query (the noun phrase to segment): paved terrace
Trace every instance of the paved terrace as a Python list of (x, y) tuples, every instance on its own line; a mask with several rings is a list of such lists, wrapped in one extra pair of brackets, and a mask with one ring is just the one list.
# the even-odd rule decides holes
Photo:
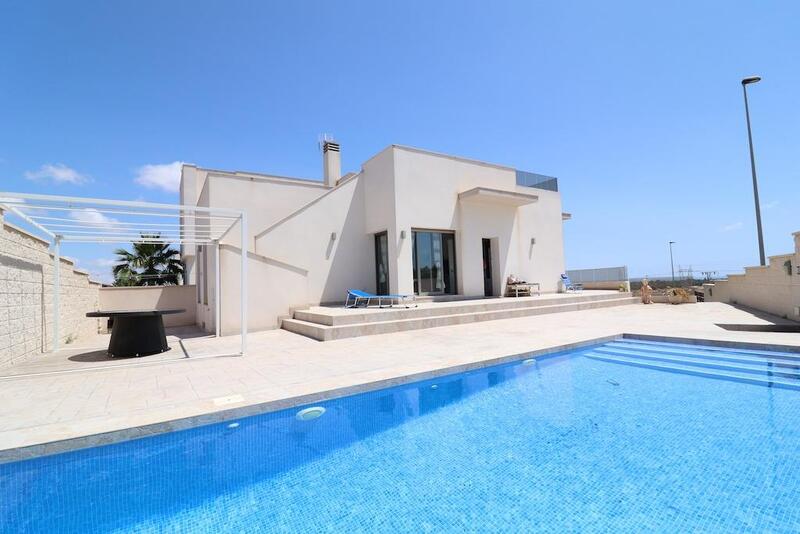
[[(386, 306), (382, 308), (377, 308), (377, 301), (373, 301), (372, 306), (367, 309), (362, 307), (354, 308), (346, 308), (342, 305), (312, 306), (307, 311), (326, 314), (335, 317), (358, 316), (366, 313), (373, 315), (392, 314), (405, 309), (413, 310), (420, 308), (445, 311), (453, 307), (462, 307), (471, 308), (479, 311), (497, 303), (504, 303), (508, 305), (547, 300), (556, 303), (560, 300), (571, 300), (581, 296), (617, 296), (621, 293), (616, 290), (588, 290), (580, 292), (547, 293), (526, 297), (521, 296), (513, 299), (496, 297), (476, 298), (456, 298), (438, 301), (426, 301), (421, 299), (418, 303), (409, 301), (409, 308), (396, 304), (392, 307)], [(418, 304), (416, 309), (413, 305)]]
[[(768, 324), (778, 319), (715, 302), (691, 305), (635, 305), (502, 320), (340, 340), (322, 343), (278, 329), (250, 335), (248, 356), (211, 357), (207, 355), (237, 351), (238, 337), (219, 338), (182, 336), (182, 340), (172, 337), (174, 350), (155, 358), (122, 361), (97, 368), (97, 362), (68, 360), (66, 351), (14, 370), (19, 376), (0, 378), (0, 461), (20, 458), (125, 439), (282, 408), (509, 360), (523, 354), (625, 333), (633, 333), (800, 346), (800, 334), (726, 331), (715, 323)], [(86, 353), (86, 347), (72, 352)], [(48, 358), (62, 358), (62, 364)], [(64, 365), (65, 358), (74, 365)]]

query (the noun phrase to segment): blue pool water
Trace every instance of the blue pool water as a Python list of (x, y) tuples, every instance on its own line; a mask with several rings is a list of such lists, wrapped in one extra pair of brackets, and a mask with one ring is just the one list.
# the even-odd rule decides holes
[(269, 532), (613, 531), (794, 532), (800, 530), (800, 404), (799, 355), (624, 340), (523, 363), (515, 363), (320, 403), (327, 411), (317, 419), (302, 421), (295, 418), (299, 408), (242, 419), (235, 428), (219, 424), (123, 443), (0, 466), (0, 527), (3, 532)]

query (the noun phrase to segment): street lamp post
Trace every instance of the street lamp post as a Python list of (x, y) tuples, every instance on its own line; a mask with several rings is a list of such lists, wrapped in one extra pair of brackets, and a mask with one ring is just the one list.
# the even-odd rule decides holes
[(671, 241), (669, 241), (670, 257), (671, 265), (672, 277), (672, 281), (674, 284), (675, 280), (674, 262), (673, 259), (673, 245), (677, 242)]
[(759, 248), (760, 263), (761, 267), (766, 265), (763, 238), (759, 196), (755, 163), (752, 137), (746, 86), (760, 81), (762, 79), (758, 76), (745, 77), (741, 82), (743, 88), (745, 107), (751, 168), (753, 184), (755, 208)]

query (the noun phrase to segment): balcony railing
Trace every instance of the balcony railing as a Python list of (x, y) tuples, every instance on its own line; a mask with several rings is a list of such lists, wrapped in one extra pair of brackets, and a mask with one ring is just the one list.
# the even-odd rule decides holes
[(517, 185), (558, 192), (558, 182), (557, 178), (549, 176), (523, 171), (516, 170), (516, 181)]
[(628, 281), (628, 273), (627, 266), (621, 266), (619, 267), (600, 268), (590, 269), (567, 270), (567, 274), (574, 283), (609, 282)]

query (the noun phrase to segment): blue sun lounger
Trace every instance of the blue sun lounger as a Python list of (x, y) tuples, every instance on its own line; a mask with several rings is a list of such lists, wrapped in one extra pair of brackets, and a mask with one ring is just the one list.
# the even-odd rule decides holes
[(570, 279), (568, 275), (565, 273), (560, 275), (565, 288), (565, 291), (570, 292), (568, 291), (579, 292), (583, 291), (583, 283), (573, 283)]
[(345, 307), (350, 308), (358, 307), (362, 303), (368, 308), (373, 301), (377, 300), (378, 307), (384, 307), (384, 302), (388, 302), (388, 306), (392, 307), (395, 303), (410, 308), (409, 302), (416, 306), (414, 295), (378, 295), (355, 289), (348, 289)]

